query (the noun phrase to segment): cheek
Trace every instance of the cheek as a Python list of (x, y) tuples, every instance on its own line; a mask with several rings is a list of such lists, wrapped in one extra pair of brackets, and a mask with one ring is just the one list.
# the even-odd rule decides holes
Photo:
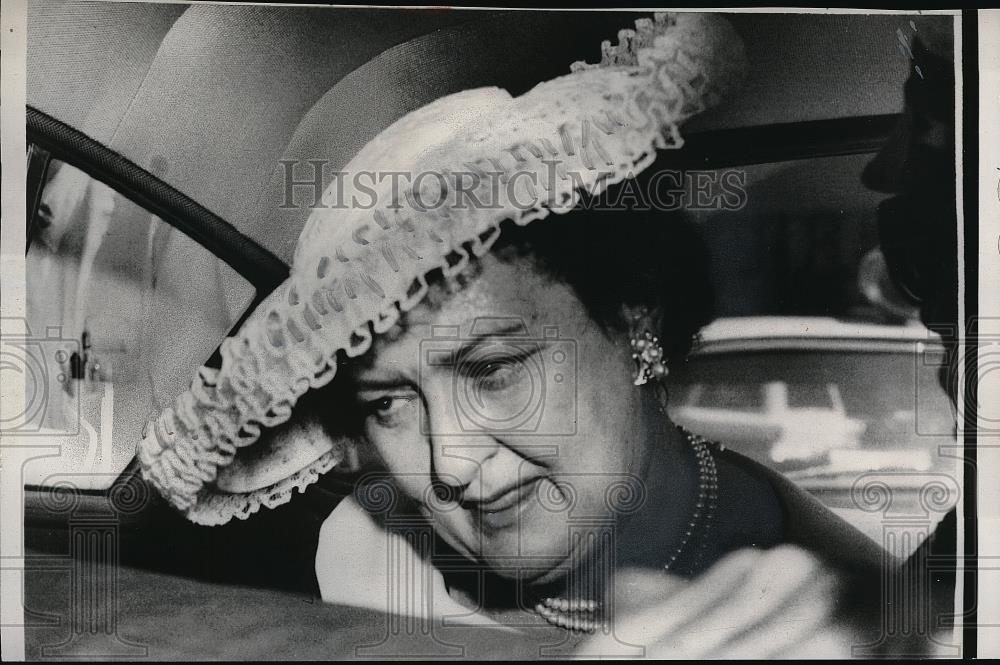
[(602, 335), (579, 340), (579, 360), (574, 405), (577, 416), (576, 433), (570, 437), (550, 437), (544, 442), (557, 447), (558, 457), (551, 461), (555, 479), (572, 486), (571, 517), (604, 519), (607, 515), (609, 496), (643, 492), (635, 487), (642, 442), (639, 413), (642, 389), (633, 385), (631, 356)]
[(395, 485), (409, 498), (420, 500), (428, 486), (431, 467), (430, 455), (427, 446), (417, 431), (404, 433), (387, 431), (369, 427), (365, 433), (366, 443), (382, 467), (393, 477)]
[(630, 356), (611, 342), (602, 338), (582, 347), (577, 396), (578, 402), (580, 443), (593, 458), (615, 466), (606, 470), (625, 470), (620, 467), (631, 457), (630, 443), (638, 441), (638, 389), (632, 382)]

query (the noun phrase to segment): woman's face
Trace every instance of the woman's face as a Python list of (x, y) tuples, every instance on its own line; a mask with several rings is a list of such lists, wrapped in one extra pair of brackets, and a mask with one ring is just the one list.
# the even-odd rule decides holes
[(506, 263), (488, 254), (481, 261), (481, 272), (468, 286), (436, 305), (422, 304), (407, 314), (404, 324), (377, 339), (371, 352), (348, 370), (365, 440), (373, 446), (401, 492), (419, 508), (445, 542), (470, 559), (486, 563), (499, 575), (540, 581), (557, 578), (592, 548), (592, 534), (612, 532), (615, 514), (635, 508), (643, 492), (638, 476), (644, 452), (638, 424), (639, 389), (632, 385), (633, 367), (627, 335), (612, 339), (594, 322), (569, 286), (550, 279), (525, 258)]

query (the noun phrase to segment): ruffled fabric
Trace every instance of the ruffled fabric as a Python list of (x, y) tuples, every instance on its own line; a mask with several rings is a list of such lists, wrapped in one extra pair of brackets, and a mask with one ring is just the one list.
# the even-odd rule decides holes
[[(656, 150), (681, 147), (678, 124), (720, 100), (741, 78), (746, 65), (741, 42), (725, 19), (705, 14), (679, 14), (637, 21), (635, 30), (621, 31), (617, 46), (605, 41), (601, 64), (575, 63), (571, 74), (540, 84), (517, 99), (494, 87), (449, 95), (405, 116), (372, 140), (345, 169), (347, 182), (334, 182), (300, 235), (290, 277), (259, 306), (236, 335), (222, 342), (220, 369), (201, 368), (188, 390), (149, 424), (138, 450), (144, 476), (175, 506), (198, 524), (220, 524), (285, 502), (343, 459), (346, 447), (313, 431), (310, 436), (288, 436), (266, 456), (246, 454), (265, 430), (287, 423), (301, 395), (330, 383), (336, 372), (336, 353), (356, 357), (368, 351), (374, 335), (384, 332), (426, 296), (428, 275), (438, 269), (451, 276), (490, 249), (506, 219), (520, 225), (573, 209), (583, 191), (594, 194), (640, 172), (654, 160)], [(401, 187), (391, 179), (359, 181), (364, 173), (430, 174)]]

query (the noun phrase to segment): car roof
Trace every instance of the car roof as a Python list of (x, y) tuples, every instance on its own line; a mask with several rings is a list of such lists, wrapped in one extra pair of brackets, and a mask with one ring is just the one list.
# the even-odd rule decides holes
[[(573, 60), (598, 61), (601, 42), (646, 13), (600, 12), (503, 12), (453, 9), (429, 11), (199, 4), (195, 5), (38, 0), (28, 6), (27, 103), (95, 138), (211, 210), (288, 263), (309, 209), (280, 207), (286, 174), (280, 160), (327, 159), (332, 172), (392, 121), (440, 96), (470, 87), (498, 85), (518, 95), (540, 80), (568, 72)], [(745, 41), (751, 68), (740, 94), (689, 124), (688, 132), (793, 122), (899, 113), (909, 61), (899, 50), (896, 31), (907, 27), (907, 17), (895, 15), (801, 15), (781, 13), (732, 15), (731, 20)]]
[(838, 349), (862, 351), (895, 350), (921, 348), (917, 345), (940, 345), (940, 337), (917, 322), (896, 325), (837, 319), (830, 317), (794, 316), (748, 316), (719, 318), (701, 330), (693, 354), (775, 349), (832, 350)]

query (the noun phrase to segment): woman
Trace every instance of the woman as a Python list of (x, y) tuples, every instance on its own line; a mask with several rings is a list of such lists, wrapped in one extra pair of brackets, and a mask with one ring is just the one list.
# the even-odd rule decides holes
[[(459, 618), (462, 622), (571, 631), (586, 653), (609, 653), (588, 635), (599, 633), (620, 646), (624, 635), (650, 646), (680, 643), (670, 635), (700, 617), (747, 629), (754, 606), (786, 629), (771, 650), (827, 622), (833, 597), (827, 569), (866, 575), (882, 566), (880, 549), (774, 473), (674, 426), (667, 416), (663, 378), (682, 360), (711, 309), (706, 257), (689, 229), (662, 214), (623, 204), (630, 186), (655, 192), (657, 151), (680, 146), (678, 124), (720, 99), (746, 67), (739, 38), (721, 18), (687, 14), (638, 21), (616, 47), (606, 43), (601, 65), (575, 65), (571, 74), (542, 84), (517, 99), (492, 87), (450, 95), (403, 117), (368, 144), (330, 187), (299, 240), (291, 276), (224, 345), (220, 370), (203, 369), (189, 390), (151, 425), (139, 449), (144, 473), (175, 506), (196, 522), (215, 525), (286, 501), (354, 451), (375, 467), (325, 522), (315, 563), (324, 600), (404, 614)], [(808, 598), (811, 615), (787, 631), (790, 596)], [(759, 572), (781, 573), (780, 593), (760, 591)], [(766, 601), (733, 605), (732, 589), (752, 589)], [(700, 643), (718, 651), (720, 630)], [(664, 614), (662, 602), (693, 601)], [(698, 654), (695, 646), (668, 653)]]

